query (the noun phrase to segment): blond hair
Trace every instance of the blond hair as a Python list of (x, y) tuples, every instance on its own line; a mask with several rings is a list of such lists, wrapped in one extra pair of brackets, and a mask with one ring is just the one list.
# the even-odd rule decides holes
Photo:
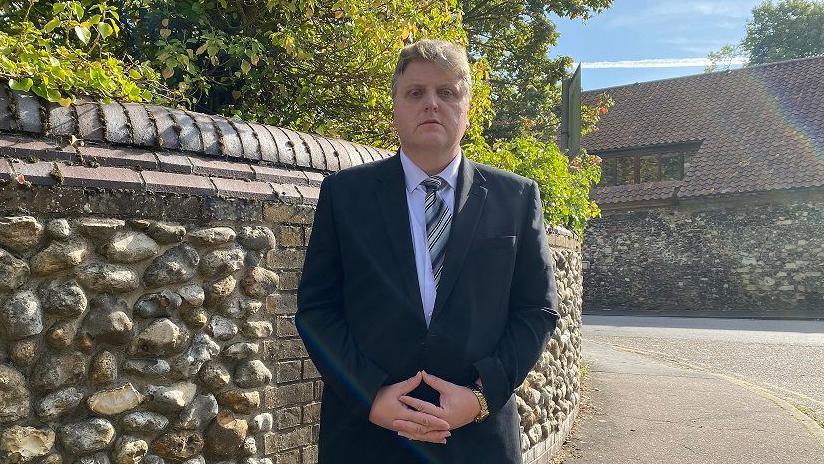
[(461, 88), (471, 97), (472, 82), (466, 49), (459, 45), (445, 41), (424, 39), (405, 46), (400, 52), (393, 77), (391, 88), (391, 97), (395, 97), (397, 90), (398, 81), (408, 65), (412, 62), (417, 60), (429, 62), (436, 64), (456, 77), (461, 81)]

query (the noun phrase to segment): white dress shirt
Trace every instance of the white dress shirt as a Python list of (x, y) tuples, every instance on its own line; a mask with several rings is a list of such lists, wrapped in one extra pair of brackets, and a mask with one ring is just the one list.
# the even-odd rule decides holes
[[(425, 319), (428, 327), (430, 322), (436, 298), (436, 288), (428, 246), (426, 227), (425, 208), (425, 200), (426, 192), (421, 182), (430, 176), (413, 162), (401, 149), (400, 156), (405, 178), (408, 209), (419, 288), (423, 305)], [(441, 172), (436, 175), (444, 179), (449, 184), (436, 193), (445, 203), (449, 211), (454, 215), (454, 202), (457, 178), (462, 155), (458, 154)]]

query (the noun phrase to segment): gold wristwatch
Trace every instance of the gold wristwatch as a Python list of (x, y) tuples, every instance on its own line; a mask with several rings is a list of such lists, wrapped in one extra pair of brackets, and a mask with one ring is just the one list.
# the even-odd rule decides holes
[(471, 390), (476, 396), (479, 402), (480, 406), (480, 410), (477, 416), (475, 417), (474, 422), (481, 422), (488, 417), (489, 413), (487, 402), (485, 397), (482, 391), (478, 387), (478, 386), (473, 384), (469, 386)]

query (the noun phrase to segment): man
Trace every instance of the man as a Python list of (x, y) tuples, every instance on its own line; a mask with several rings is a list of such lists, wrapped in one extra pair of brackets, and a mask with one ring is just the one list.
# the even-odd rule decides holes
[(471, 79), (465, 50), (447, 42), (423, 40), (402, 49), (392, 83), (393, 121), (401, 143), (398, 155), (331, 174), (323, 181), (298, 293), (297, 328), (324, 381), (319, 442), (320, 464), (339, 463), (521, 463), (519, 418), (513, 393), (537, 360), (558, 318), (552, 259), (546, 240), (538, 188), (536, 182), (468, 160), (459, 147), (468, 124)]

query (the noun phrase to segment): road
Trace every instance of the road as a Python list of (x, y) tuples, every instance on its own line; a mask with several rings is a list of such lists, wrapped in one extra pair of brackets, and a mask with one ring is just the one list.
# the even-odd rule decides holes
[(561, 454), (554, 461), (570, 464), (659, 463), (722, 464), (774, 463), (779, 464), (818, 464), (824, 462), (824, 321), (797, 321), (661, 317), (603, 316), (585, 315), (583, 329), (583, 354), (590, 371), (581, 415)]
[(824, 321), (723, 319), (704, 318), (610, 316), (586, 315), (583, 322), (584, 352), (587, 342), (604, 344), (641, 353), (662, 360), (676, 363), (708, 372), (726, 375), (765, 389), (773, 394), (798, 406), (824, 423)]

